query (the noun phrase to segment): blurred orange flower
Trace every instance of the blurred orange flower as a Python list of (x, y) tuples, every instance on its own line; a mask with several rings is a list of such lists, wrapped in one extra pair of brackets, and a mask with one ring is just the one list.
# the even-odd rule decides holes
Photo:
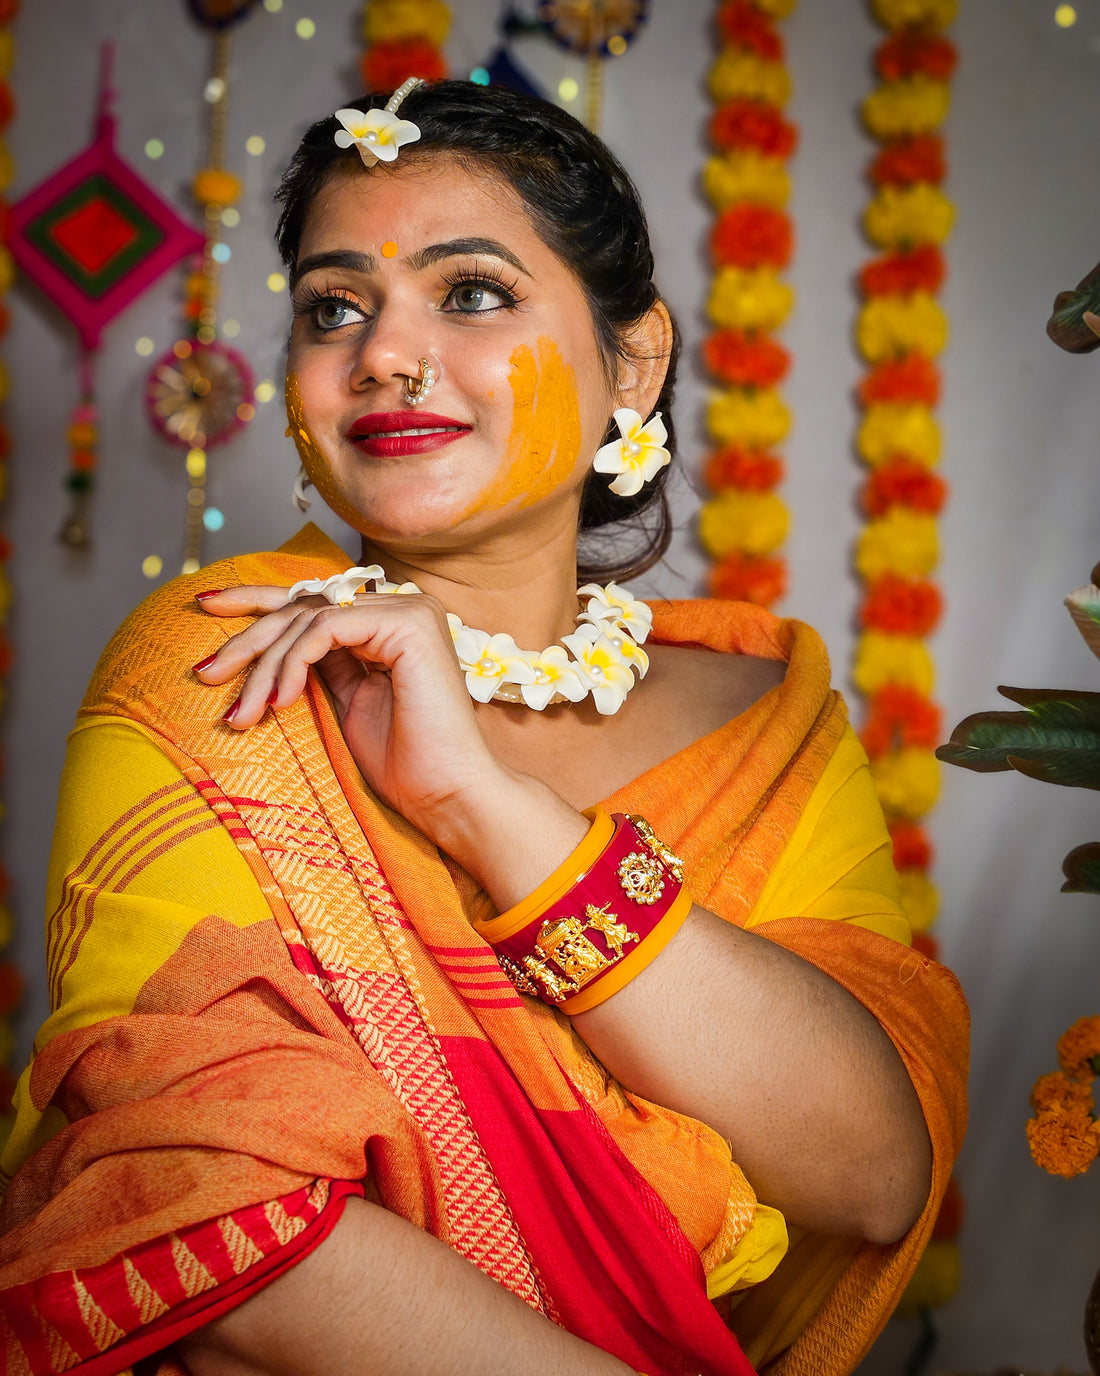
[(860, 288), (866, 296), (891, 295), (907, 295), (919, 291), (935, 293), (942, 284), (945, 274), (945, 264), (940, 250), (934, 244), (925, 244), (911, 249), (888, 253), (868, 262), (860, 272)]
[(870, 584), (860, 610), (860, 623), (863, 628), (881, 630), (889, 633), (924, 637), (930, 634), (942, 616), (943, 600), (938, 587), (930, 581), (904, 578), (895, 574), (887, 573)]
[(785, 376), (789, 368), (789, 354), (785, 348), (773, 339), (762, 335), (748, 335), (740, 331), (722, 330), (710, 336), (704, 343), (704, 355), (708, 368), (719, 377), (732, 385), (746, 387), (772, 387)]
[(796, 147), (798, 135), (795, 126), (786, 120), (779, 109), (752, 100), (740, 99), (721, 104), (715, 111), (711, 121), (710, 134), (712, 142), (721, 149), (752, 149), (766, 156), (784, 159), (790, 156)]
[(720, 9), (717, 18), (722, 37), (725, 43), (731, 46), (747, 48), (769, 61), (780, 62), (784, 60), (784, 44), (782, 38), (769, 21), (749, 0), (728, 0)]
[(786, 561), (778, 558), (758, 557), (735, 553), (721, 560), (712, 567), (708, 578), (710, 594), (717, 598), (751, 602), (767, 607), (785, 594), (787, 581)]
[(779, 457), (766, 451), (742, 450), (735, 447), (728, 447), (717, 451), (708, 459), (705, 471), (706, 484), (715, 492), (732, 487), (737, 487), (757, 491), (766, 491), (778, 485), (784, 478), (784, 464)]
[(791, 256), (793, 237), (791, 221), (783, 211), (754, 203), (741, 203), (729, 207), (720, 214), (712, 229), (711, 244), (714, 259), (720, 265), (730, 265), (745, 268), (786, 266)]
[(927, 870), (931, 865), (934, 854), (926, 829), (916, 823), (898, 820), (890, 827), (894, 864), (899, 870), (907, 868)]
[(947, 484), (923, 465), (901, 455), (874, 470), (861, 491), (862, 506), (871, 517), (883, 516), (893, 506), (904, 506), (928, 514), (939, 514), (947, 495)]
[(940, 375), (935, 363), (921, 355), (912, 354), (885, 360), (864, 377), (859, 386), (859, 400), (864, 407), (881, 402), (898, 402), (921, 403), (930, 407), (938, 403), (940, 388)]
[(947, 80), (952, 76), (958, 61), (957, 51), (951, 42), (940, 36), (908, 30), (902, 30), (893, 34), (880, 45), (875, 56), (876, 70), (886, 80), (894, 81), (920, 73), (941, 80)]

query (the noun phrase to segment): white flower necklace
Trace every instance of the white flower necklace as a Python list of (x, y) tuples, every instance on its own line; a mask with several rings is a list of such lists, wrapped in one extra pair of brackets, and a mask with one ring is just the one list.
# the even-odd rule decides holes
[[(588, 600), (577, 618), (577, 630), (541, 652), (521, 650), (509, 634), (492, 634), (465, 626), (457, 615), (447, 613), (453, 644), (470, 696), (480, 703), (495, 700), (524, 704), (537, 711), (560, 701), (579, 702), (590, 695), (599, 714), (612, 715), (619, 709), (638, 678), (646, 676), (650, 658), (641, 647), (650, 632), (653, 614), (645, 603), (633, 598), (628, 590), (612, 582), (603, 587), (592, 582), (577, 589), (577, 597)], [(380, 565), (365, 567), (355, 567), (326, 579), (301, 580), (288, 590), (288, 602), (307, 595), (321, 595), (334, 605), (351, 606), (358, 590), (372, 583), (375, 595), (421, 593), (415, 582), (389, 583)]]

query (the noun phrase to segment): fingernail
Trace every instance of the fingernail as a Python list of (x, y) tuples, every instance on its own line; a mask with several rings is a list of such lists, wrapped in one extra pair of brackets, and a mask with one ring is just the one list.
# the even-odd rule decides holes
[(267, 699), (267, 705), (272, 706), (276, 703), (279, 693), (279, 688), (277, 683), (273, 687)]
[(192, 671), (196, 673), (200, 673), (211, 666), (217, 658), (217, 651), (192, 666)]
[(238, 697), (224, 715), (223, 720), (227, 722), (232, 722), (236, 715), (241, 704), (241, 699), (239, 695)]
[(195, 594), (195, 600), (201, 603), (205, 600), (218, 595), (223, 591), (220, 589), (214, 589), (212, 590), (208, 590)]

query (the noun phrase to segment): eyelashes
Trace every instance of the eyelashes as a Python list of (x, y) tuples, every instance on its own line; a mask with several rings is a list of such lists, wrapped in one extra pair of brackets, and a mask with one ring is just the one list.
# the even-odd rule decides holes
[[(518, 295), (518, 279), (507, 275), (493, 265), (475, 261), (472, 267), (457, 267), (440, 275), (447, 289), (440, 308), (449, 315), (493, 315), (499, 311), (513, 309), (526, 299)], [(331, 333), (353, 323), (365, 323), (373, 313), (354, 292), (347, 288), (308, 283), (298, 287), (293, 296), (294, 317), (309, 317), (319, 333)], [(486, 295), (497, 298), (497, 304), (485, 304)], [(354, 322), (349, 316), (359, 317)]]

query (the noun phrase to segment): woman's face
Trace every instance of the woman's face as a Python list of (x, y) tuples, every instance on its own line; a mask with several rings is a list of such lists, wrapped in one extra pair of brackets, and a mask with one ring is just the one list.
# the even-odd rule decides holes
[[(511, 528), (537, 535), (540, 523), (565, 516), (575, 524), (581, 486), (615, 407), (585, 296), (573, 275), (534, 231), (520, 197), (496, 175), (469, 170), (443, 158), (405, 166), (335, 175), (310, 208), (299, 250), (287, 384), (289, 429), (319, 494), (347, 523), (378, 544), (445, 549), (486, 531)], [(421, 357), (435, 370), (435, 383), (423, 405), (409, 405), (404, 380), (419, 377)]]

